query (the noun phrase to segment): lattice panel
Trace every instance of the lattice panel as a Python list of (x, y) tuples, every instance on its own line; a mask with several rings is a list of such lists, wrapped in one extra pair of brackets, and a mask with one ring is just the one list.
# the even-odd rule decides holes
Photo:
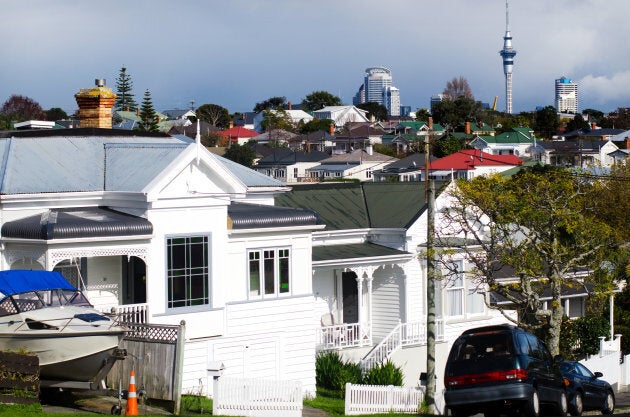
[(136, 323), (120, 323), (126, 328), (125, 335), (126, 340), (159, 342), (175, 344), (177, 340), (179, 326), (175, 325), (138, 324)]

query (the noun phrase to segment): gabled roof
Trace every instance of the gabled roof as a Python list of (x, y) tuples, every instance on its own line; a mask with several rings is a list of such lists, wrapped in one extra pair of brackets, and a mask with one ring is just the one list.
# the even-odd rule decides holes
[(329, 155), (323, 152), (315, 151), (308, 152), (300, 151), (293, 151), (287, 148), (275, 148), (272, 153), (260, 159), (256, 166), (258, 168), (267, 166), (292, 165), (302, 162), (319, 162), (329, 157)]
[(359, 136), (360, 137), (381, 136), (387, 133), (379, 127), (373, 127), (368, 124), (362, 124), (359, 126), (354, 128), (349, 131), (348, 135), (343, 135), (346, 136), (355, 137)]
[[(424, 153), (413, 153), (413, 154), (386, 165), (383, 168), (382, 172), (408, 170), (417, 170), (422, 169), (426, 162), (425, 155)], [(430, 160), (433, 161), (439, 159), (431, 155)]]
[(611, 141), (593, 140), (566, 140), (564, 141), (543, 141), (538, 144), (547, 151), (559, 153), (573, 153), (575, 154), (598, 153), (602, 147)]
[[(302, 185), (296, 186), (289, 192), (276, 196), (276, 205), (294, 207), (308, 208), (317, 212), (328, 230), (358, 229), (373, 228), (409, 228), (426, 209), (424, 182), (364, 182), (362, 183), (326, 183)], [(441, 190), (445, 183), (438, 182), (435, 189)]]
[(260, 135), (258, 132), (245, 128), (242, 126), (236, 126), (219, 132), (221, 135), (230, 138), (247, 138), (254, 137)]
[(164, 110), (163, 113), (165, 115), (169, 118), (172, 119), (177, 119), (189, 113), (194, 116), (195, 114), (196, 113), (192, 110), (188, 109), (174, 109), (170, 110)]
[(477, 150), (473, 150), (469, 149), (460, 151), (434, 161), (430, 162), (429, 167), (432, 170), (470, 170), (482, 166), (516, 166), (522, 164), (523, 160), (513, 155), (494, 155)]
[(528, 130), (526, 131), (516, 131), (504, 132), (498, 135), (492, 136), (487, 135), (477, 136), (484, 141), (489, 144), (532, 144), (535, 140)]
[(297, 136), (297, 134), (287, 131), (283, 129), (272, 129), (271, 131), (267, 131), (252, 138), (252, 140), (259, 141), (268, 141), (272, 140), (286, 142), (290, 141), (293, 138)]
[[(401, 121), (398, 126), (402, 126), (406, 128), (409, 128), (417, 132), (423, 129), (428, 130), (429, 128), (429, 123), (425, 121)], [(440, 132), (445, 130), (444, 126), (438, 123), (433, 123), (432, 130), (436, 132)]]
[(322, 165), (329, 164), (338, 164), (343, 163), (360, 164), (363, 162), (383, 162), (394, 161), (396, 158), (376, 152), (374, 152), (371, 154), (362, 149), (358, 149), (351, 152), (334, 155), (328, 158), (321, 161)]

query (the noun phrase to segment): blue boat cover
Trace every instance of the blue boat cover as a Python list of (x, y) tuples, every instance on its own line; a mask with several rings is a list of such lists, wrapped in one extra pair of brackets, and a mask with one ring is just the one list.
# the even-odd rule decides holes
[(6, 270), (0, 272), (0, 291), (5, 297), (10, 295), (22, 293), (30, 291), (39, 291), (57, 289), (72, 290), (76, 290), (60, 273), (52, 271), (34, 270)]

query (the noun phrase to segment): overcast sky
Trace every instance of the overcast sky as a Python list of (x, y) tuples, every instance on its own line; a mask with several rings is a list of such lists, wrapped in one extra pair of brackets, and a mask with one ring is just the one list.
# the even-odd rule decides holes
[[(505, 26), (505, 0), (111, 0), (106, 2), (86, 0), (2, 0), (0, 19), (0, 104), (13, 94), (27, 95), (40, 103), (43, 108), (60, 107), (71, 113), (77, 108), (74, 95), (79, 89), (94, 86), (94, 78), (105, 78), (112, 89), (121, 67), (126, 66), (132, 79), (136, 101), (140, 103), (146, 89), (150, 90), (156, 110), (181, 109), (208, 103), (218, 104), (233, 112), (251, 111), (256, 103), (279, 95), (296, 104), (313, 91), (325, 90), (341, 97), (349, 105), (362, 82), (366, 67), (384, 66), (392, 70), (393, 84), (400, 89), (401, 103), (415, 109), (428, 107), (430, 96), (443, 90), (447, 81), (462, 75), (468, 80), (476, 99), (490, 104), (498, 96), (498, 110), (505, 110), (504, 78), (500, 54)], [(513, 108), (515, 113), (554, 104), (554, 80), (564, 75), (579, 83), (579, 109), (594, 108), (605, 112), (630, 105), (630, 49), (628, 37), (629, 0), (509, 0), (510, 24), (516, 56), (513, 77)]]

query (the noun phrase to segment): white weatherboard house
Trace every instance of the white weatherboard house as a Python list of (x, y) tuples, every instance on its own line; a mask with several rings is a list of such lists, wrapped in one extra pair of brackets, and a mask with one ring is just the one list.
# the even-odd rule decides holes
[(0, 202), (1, 236), (0, 269), (58, 269), (78, 285), (87, 285), (89, 300), (102, 309), (131, 307), (144, 309), (149, 323), (178, 324), (184, 319), (186, 327), (182, 393), (198, 390), (201, 381), (206, 381), (208, 364), (216, 360), (225, 364), (225, 376), (293, 379), (301, 381), (305, 394), (315, 392), (314, 299), (312, 293), (312, 232), (321, 228), (313, 211), (273, 206), (275, 195), (288, 190), (283, 183), (212, 154), (196, 142), (166, 135), (104, 129), (81, 128), (64, 130), (9, 132), (0, 137)]

